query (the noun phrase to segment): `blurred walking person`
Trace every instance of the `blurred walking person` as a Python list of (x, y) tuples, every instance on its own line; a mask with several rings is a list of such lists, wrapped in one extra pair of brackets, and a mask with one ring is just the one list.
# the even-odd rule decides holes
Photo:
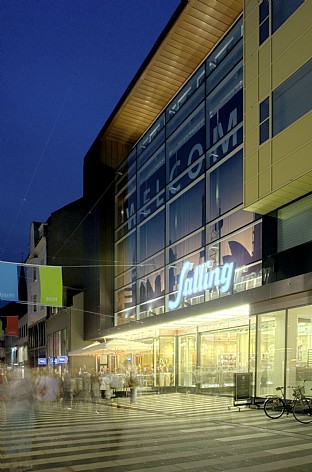
[[(34, 385), (29, 372), (25, 370), (24, 378), (20, 378), (18, 372), (13, 372), (12, 377), (6, 386), (6, 419), (5, 424), (6, 440), (6, 444), (4, 456), (4, 461), (8, 460), (9, 462), (14, 463), (15, 470), (24, 471), (33, 469), (31, 463), (32, 440), (32, 428), (34, 424), (35, 410), (34, 404), (35, 402), (35, 392)], [(18, 457), (21, 452), (25, 459), (22, 463), (18, 461)], [(24, 425), (27, 425), (27, 433), (23, 435)]]

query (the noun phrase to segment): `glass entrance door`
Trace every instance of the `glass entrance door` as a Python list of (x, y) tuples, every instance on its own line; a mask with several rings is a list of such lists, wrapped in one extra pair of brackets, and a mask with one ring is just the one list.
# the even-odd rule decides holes
[(195, 379), (193, 378), (196, 371), (196, 335), (191, 335), (189, 336), (183, 336), (179, 337), (179, 385), (181, 386), (188, 387), (195, 386)]

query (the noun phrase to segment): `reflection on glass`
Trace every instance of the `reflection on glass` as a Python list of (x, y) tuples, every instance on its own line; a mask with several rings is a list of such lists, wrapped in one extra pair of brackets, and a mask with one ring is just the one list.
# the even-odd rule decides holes
[(219, 217), (242, 203), (243, 199), (243, 154), (241, 149), (236, 154), (212, 171), (209, 176), (209, 193), (210, 199), (208, 220), (210, 221)]
[(129, 267), (136, 266), (137, 257), (136, 256), (136, 233), (132, 232), (126, 237), (115, 245), (115, 256), (116, 260), (115, 264), (116, 274), (118, 275), (125, 271), (129, 269)]
[(205, 223), (205, 203), (204, 199), (205, 195), (205, 183), (203, 178), (198, 183), (194, 185), (188, 190), (177, 198), (170, 202), (168, 214), (169, 218), (169, 227), (168, 236), (169, 244), (176, 242), (179, 239), (196, 230)]
[(161, 336), (157, 343), (156, 357), (157, 361), (157, 384), (161, 387), (175, 386), (175, 355), (174, 357), (175, 349), (175, 338), (172, 336)]
[(284, 386), (285, 354), (285, 310), (267, 314), (259, 315), (258, 320), (258, 330), (257, 334), (258, 338), (257, 365), (257, 374), (256, 395), (263, 396), (274, 393), (277, 386)]
[(141, 261), (163, 249), (165, 242), (165, 212), (162, 210), (152, 217), (139, 227), (138, 232), (138, 240), (139, 244), (138, 251), (138, 260)]
[(195, 385), (196, 361), (196, 338), (195, 334), (190, 336), (183, 336), (179, 337), (179, 386), (190, 387)]
[(200, 375), (198, 379), (201, 388), (206, 389), (211, 392), (220, 393), (232, 392), (234, 385), (234, 373), (243, 372), (248, 372), (249, 340), (249, 330), (248, 325), (228, 330), (216, 331), (202, 334), (200, 340)]
[[(308, 306), (290, 309), (288, 311), (288, 322), (287, 345), (287, 366), (286, 385), (297, 385), (302, 383), (306, 378), (309, 382), (307, 388), (306, 394), (312, 397), (311, 387), (312, 389), (312, 306), (308, 304)], [(291, 395), (291, 391), (288, 391), (288, 395)]]
[(204, 105), (201, 105), (178, 129), (167, 141), (167, 164), (168, 170), (167, 177), (167, 181), (170, 182), (201, 156), (205, 150), (205, 125)]

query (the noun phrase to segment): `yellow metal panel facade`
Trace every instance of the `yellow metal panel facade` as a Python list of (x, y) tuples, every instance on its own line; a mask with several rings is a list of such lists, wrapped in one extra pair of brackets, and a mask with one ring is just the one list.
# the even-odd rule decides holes
[[(244, 98), (244, 209), (264, 214), (290, 202), (312, 191), (312, 151), (311, 144), (312, 112), (308, 113), (289, 126), (272, 138), (271, 133), (268, 140), (260, 144), (260, 103), (269, 96), (270, 110), (272, 110), (272, 92), (310, 59), (312, 55), (312, 1), (306, 1), (280, 26), (274, 34), (269, 33), (268, 38), (259, 46), (259, 0), (244, 0), (244, 77), (245, 81)], [(269, 117), (271, 130), (272, 124), (272, 116), (271, 111)]]

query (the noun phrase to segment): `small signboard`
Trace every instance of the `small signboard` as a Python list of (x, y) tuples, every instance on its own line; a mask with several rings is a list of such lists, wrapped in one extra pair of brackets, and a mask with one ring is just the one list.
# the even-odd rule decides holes
[(49, 360), (49, 364), (56, 365), (58, 365), (58, 358), (56, 357), (50, 357)]
[(47, 362), (46, 358), (38, 358), (38, 366), (42, 365), (46, 365), (47, 363)]
[(61, 364), (65, 364), (69, 361), (68, 360), (67, 356), (63, 355), (64, 356), (58, 356), (58, 363)]
[(251, 387), (252, 383), (252, 373), (234, 373), (234, 386), (235, 390), (234, 399), (234, 406), (251, 404), (251, 397), (252, 391)]

